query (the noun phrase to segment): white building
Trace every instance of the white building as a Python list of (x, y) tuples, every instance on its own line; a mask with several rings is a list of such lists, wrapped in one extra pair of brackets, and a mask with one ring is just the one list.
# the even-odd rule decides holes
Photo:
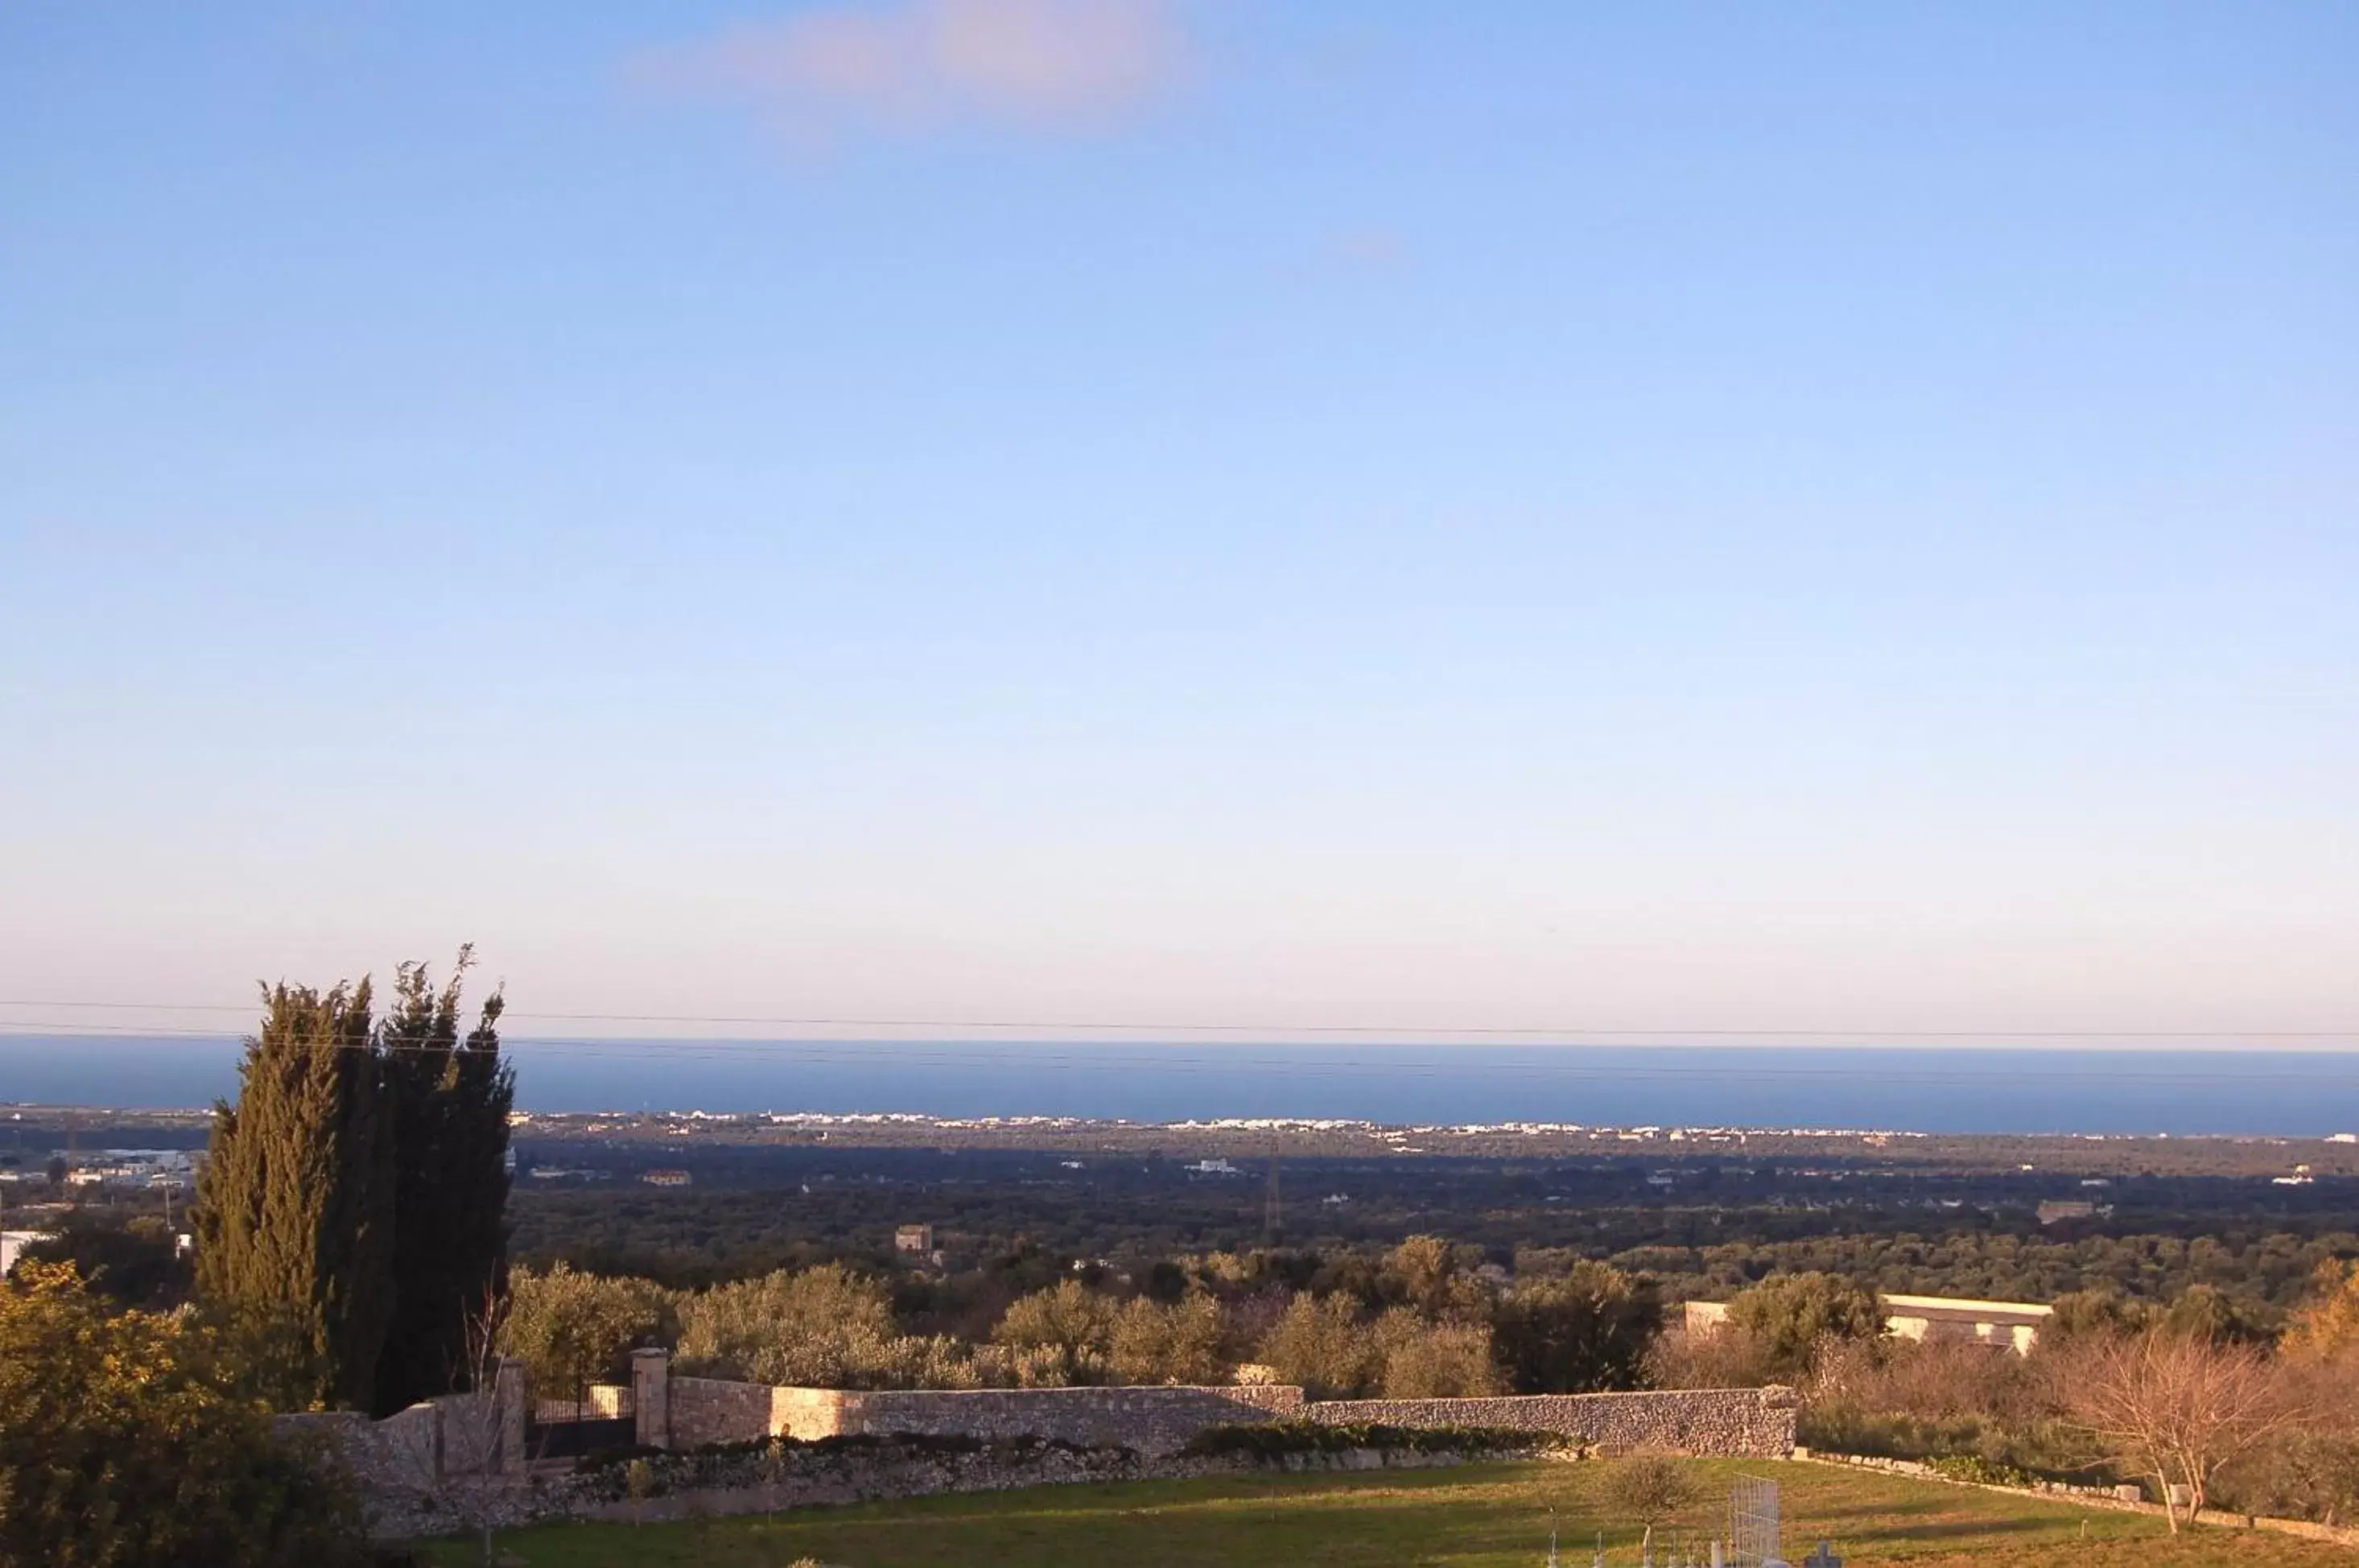
[(45, 1233), (27, 1230), (0, 1231), (0, 1277), (4, 1277), (11, 1270), (25, 1249), (33, 1244), (46, 1238)]
[[(1883, 1293), (1879, 1298), (1886, 1314), (1886, 1334), (1919, 1341), (1969, 1340), (2011, 1349), (2019, 1355), (2027, 1355), (2037, 1343), (2038, 1329), (2053, 1314), (2054, 1307), (2045, 1304)], [(1728, 1321), (1728, 1303), (1691, 1300), (1684, 1304), (1684, 1326), (1690, 1334), (1709, 1334)]]

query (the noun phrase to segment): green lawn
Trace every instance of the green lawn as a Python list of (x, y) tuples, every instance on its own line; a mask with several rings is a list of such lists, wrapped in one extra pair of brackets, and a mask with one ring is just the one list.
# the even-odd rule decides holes
[[(1534, 1568), (1544, 1560), (1549, 1506), (1559, 1510), (1567, 1563), (1586, 1568), (1602, 1518), (1593, 1497), (1605, 1465), (1527, 1463), (1369, 1475), (1222, 1478), (1210, 1481), (1054, 1487), (666, 1525), (558, 1524), (503, 1535), (502, 1550), (532, 1568), (781, 1568), (805, 1556), (846, 1568), (1061, 1568), (1088, 1563), (1126, 1568), (1450, 1565), (1453, 1568)], [(2172, 1541), (2159, 1521), (1891, 1476), (1809, 1465), (1697, 1462), (1703, 1501), (1690, 1511), (1693, 1526), (1713, 1523), (1731, 1475), (1772, 1475), (1785, 1485), (1786, 1550), (1798, 1562), (1818, 1538), (1832, 1540), (1849, 1564), (1940, 1563), (2000, 1568), (2056, 1564), (2181, 1568), (2235, 1563), (2267, 1568), (2352, 1563), (2350, 1550), (2275, 1535), (2204, 1530)], [(440, 1542), (429, 1560), (443, 1568), (478, 1562), (471, 1544)], [(1608, 1533), (1614, 1563), (1636, 1563), (1634, 1534)]]

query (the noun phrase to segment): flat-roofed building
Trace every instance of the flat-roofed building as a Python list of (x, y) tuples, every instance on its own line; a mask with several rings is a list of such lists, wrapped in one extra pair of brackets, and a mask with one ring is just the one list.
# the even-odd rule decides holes
[(2028, 1354), (2036, 1343), (2039, 1330), (2053, 1314), (2053, 1307), (2046, 1304), (1914, 1295), (1883, 1294), (1886, 1334), (1916, 1340), (1972, 1340), (2010, 1348), (2019, 1355)]
[[(1973, 1341), (2027, 1354), (2036, 1344), (2039, 1328), (2054, 1314), (2052, 1306), (2043, 1304), (1888, 1293), (1880, 1295), (1886, 1334), (1919, 1341)], [(1683, 1324), (1688, 1334), (1702, 1335), (1713, 1333), (1728, 1321), (1729, 1303), (1691, 1300), (1684, 1304)]]

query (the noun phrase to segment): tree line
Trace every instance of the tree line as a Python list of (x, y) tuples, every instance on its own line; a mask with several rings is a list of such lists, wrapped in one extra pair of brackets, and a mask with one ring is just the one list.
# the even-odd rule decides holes
[[(1440, 1183), (1391, 1199), (1339, 1172), (1358, 1194), (1348, 1207), (1322, 1211), (1316, 1222), (1339, 1235), (1296, 1234), (1283, 1248), (1265, 1244), (1258, 1189), (1224, 1199), (1203, 1187), (1109, 1192), (1093, 1172), (1058, 1183), (979, 1160), (926, 1161), (901, 1150), (887, 1164), (843, 1157), (831, 1168), (785, 1164), (743, 1176), (762, 1185), (712, 1185), (659, 1193), (628, 1181), (597, 1191), (525, 1191), (515, 1206), (515, 1256), (541, 1267), (559, 1259), (602, 1273), (640, 1275), (671, 1286), (703, 1285), (834, 1259), (889, 1270), (893, 1226), (912, 1217), (931, 1220), (957, 1266), (988, 1266), (1025, 1240), (1060, 1258), (1100, 1259), (1134, 1273), (1166, 1257), (1212, 1249), (1290, 1251), (1316, 1267), (1347, 1252), (1374, 1257), (1416, 1233), (1442, 1233), (1517, 1274), (1532, 1271), (1534, 1257), (1583, 1257), (1656, 1279), (1666, 1300), (1722, 1299), (1773, 1274), (1818, 1270), (1858, 1277), (1889, 1291), (2035, 1301), (2096, 1287), (2166, 1301), (2200, 1283), (2232, 1294), (2260, 1318), (2274, 1320), (2299, 1304), (2320, 1261), (2359, 1255), (2359, 1216), (2345, 1209), (2311, 1216), (2221, 1211), (2142, 1214), (2075, 1228), (1942, 1211), (1697, 1206), (1675, 1209), (1551, 1204), (1511, 1209), (1483, 1185)], [(562, 1163), (592, 1159), (567, 1149)]]
[(832, 1263), (699, 1289), (673, 1290), (642, 1279), (593, 1276), (562, 1264), (514, 1273), (507, 1347), (525, 1359), (538, 1387), (578, 1392), (591, 1383), (619, 1377), (629, 1349), (656, 1344), (672, 1348), (680, 1371), (772, 1383), (850, 1388), (1055, 1387), (1091, 1384), (1224, 1384), (1244, 1374), (1303, 1386), (1318, 1397), (1467, 1397), (1512, 1392), (1585, 1392), (1639, 1387), (1664, 1310), (1647, 1282), (1586, 1259), (1559, 1273), (1506, 1282), (1484, 1270), (1482, 1254), (1433, 1236), (1415, 1236), (1368, 1266), (1292, 1288), (1239, 1255), (1208, 1254), (1124, 1280), (1096, 1270), (1025, 1290), (970, 1334), (932, 1331), (897, 1312), (892, 1282)]

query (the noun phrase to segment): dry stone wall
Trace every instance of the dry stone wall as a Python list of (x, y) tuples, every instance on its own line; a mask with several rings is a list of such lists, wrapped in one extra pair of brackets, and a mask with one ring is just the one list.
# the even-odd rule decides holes
[(1208, 1426), (1292, 1417), (1303, 1409), (1302, 1392), (1298, 1387), (1144, 1387), (852, 1393), (842, 1395), (838, 1427), (831, 1433), (794, 1432), (796, 1436), (912, 1433), (930, 1436), (1036, 1437), (1093, 1447), (1128, 1447), (1151, 1455), (1175, 1453)]
[(1129, 1447), (1147, 1454), (1175, 1454), (1199, 1432), (1215, 1425), (1289, 1419), (1411, 1427), (1488, 1427), (1552, 1433), (1612, 1453), (1648, 1449), (1730, 1457), (1783, 1457), (1794, 1447), (1797, 1400), (1791, 1389), (1717, 1389), (1454, 1399), (1305, 1401), (1301, 1388), (1287, 1386), (1066, 1388), (1031, 1389), (838, 1391), (669, 1376), (661, 1352), (641, 1352), (634, 1366), (642, 1443), (681, 1451), (780, 1435), (808, 1441), (838, 1436), (908, 1434), (983, 1438), (1034, 1437), (1093, 1447)]
[(741, 1443), (780, 1433), (773, 1419), (778, 1394), (803, 1392), (776, 1388), (767, 1385), (686, 1377), (671, 1377), (669, 1381), (669, 1447), (690, 1449), (715, 1443)]
[(1582, 1395), (1550, 1395), (1451, 1399), (1319, 1401), (1303, 1407), (1306, 1418), (1332, 1424), (1378, 1424), (1412, 1427), (1456, 1426), (1499, 1428), (1555, 1433), (1610, 1452), (1657, 1450), (1722, 1457), (1784, 1457), (1795, 1443), (1797, 1399), (1789, 1388), (1705, 1389)]
[(438, 1412), (431, 1404), (419, 1404), (378, 1421), (359, 1411), (288, 1413), (273, 1418), (273, 1432), (283, 1440), (319, 1446), (339, 1456), (364, 1491), (430, 1487), (440, 1480)]
[(929, 1436), (1034, 1437), (1093, 1447), (1129, 1447), (1149, 1454), (1173, 1453), (1205, 1427), (1295, 1415), (1302, 1406), (1301, 1390), (1286, 1387), (1229, 1388), (1162, 1387), (861, 1392), (767, 1386), (685, 1377), (668, 1379), (669, 1427), (660, 1444), (679, 1451), (780, 1435), (808, 1441), (834, 1436), (909, 1434)]

